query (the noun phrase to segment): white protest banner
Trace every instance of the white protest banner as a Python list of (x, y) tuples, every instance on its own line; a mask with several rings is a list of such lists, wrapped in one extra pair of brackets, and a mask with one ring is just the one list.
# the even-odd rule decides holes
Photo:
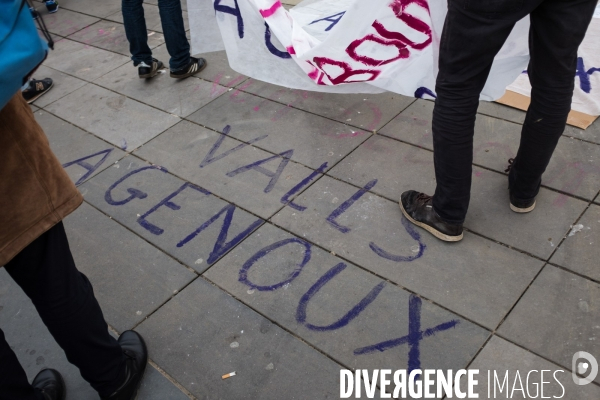
[[(197, 54), (225, 48), (231, 68), (253, 78), (289, 88), (336, 93), (375, 93), (386, 91), (417, 97), (434, 97), (435, 78), (437, 71), (438, 46), (447, 10), (446, 0), (305, 0), (288, 12), (279, 0), (188, 0), (193, 52)], [(502, 97), (507, 87), (519, 77), (518, 85), (529, 61), (528, 42), (529, 19), (525, 18), (518, 22), (494, 62), (489, 78), (481, 96), (482, 100), (494, 100)], [(574, 108), (583, 112), (600, 114), (600, 90), (586, 92), (585, 83), (594, 80), (591, 86), (600, 86), (600, 72), (592, 77), (599, 56), (597, 34), (592, 26), (582, 49), (590, 48), (590, 55), (583, 58), (589, 65), (585, 71), (588, 78), (575, 97)], [(219, 28), (222, 41), (214, 35), (215, 25)], [(516, 88), (521, 93), (528, 89)]]

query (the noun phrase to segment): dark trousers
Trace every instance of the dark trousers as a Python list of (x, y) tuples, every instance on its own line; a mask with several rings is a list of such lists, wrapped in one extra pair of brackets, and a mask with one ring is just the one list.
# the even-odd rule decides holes
[[(63, 224), (59, 223), (30, 244), (5, 266), (8, 273), (29, 297), (36, 308), (42, 320), (56, 341), (65, 352), (67, 359), (79, 369), (82, 376), (103, 398), (113, 393), (125, 379), (125, 359), (119, 344), (108, 332), (108, 328), (99, 305), (94, 295), (92, 287), (87, 277), (76, 269), (69, 247)], [(0, 329), (0, 400), (42, 400), (41, 393), (34, 390), (16, 356), (9, 346)]]
[(450, 223), (463, 223), (469, 206), (472, 171), (474, 126), (479, 97), (488, 77), (494, 58), (505, 42), (516, 22), (530, 13), (531, 25), (529, 39), (530, 58), (528, 73), (532, 87), (531, 102), (522, 129), (520, 146), (509, 176), (509, 186), (515, 197), (521, 200), (533, 199), (538, 193), (542, 175), (564, 130), (572, 99), (577, 58), (577, 50), (583, 39), (598, 0), (449, 0), (449, 8), (441, 38), (439, 69), (436, 85), (437, 96), (433, 116), (434, 160), (437, 186), (433, 199), (433, 207), (440, 217)]
[[(158, 4), (159, 12), (167, 49), (171, 57), (169, 63), (170, 69), (175, 71), (182, 69), (190, 62), (190, 47), (186, 36), (183, 19), (181, 4), (181, 0), (158, 0)], [(142, 61), (151, 66), (152, 58), (152, 52), (148, 45), (148, 34), (144, 17), (143, 0), (122, 0), (122, 11), (126, 35), (130, 45), (130, 50), (135, 67)]]

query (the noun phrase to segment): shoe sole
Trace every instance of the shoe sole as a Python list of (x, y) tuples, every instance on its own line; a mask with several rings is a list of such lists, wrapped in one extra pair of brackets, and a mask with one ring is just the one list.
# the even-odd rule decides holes
[(165, 67), (161, 68), (160, 68), (155, 71), (148, 74), (140, 75), (138, 75), (140, 79), (147, 79), (152, 78), (158, 74), (160, 73), (158, 72), (164, 68)]
[(53, 87), (53, 81), (52, 84), (44, 91), (40, 93), (34, 97), (28, 100), (27, 101), (28, 104), (30, 104), (32, 103), (45, 94)]
[(536, 206), (536, 202), (534, 201), (533, 205), (527, 208), (520, 208), (515, 206), (511, 203), (509, 203), (510, 205), (510, 209), (513, 211), (517, 213), (528, 213), (532, 211), (535, 207)]
[(205, 61), (204, 66), (194, 72), (185, 74), (183, 75), (175, 75), (172, 73), (170, 73), (170, 77), (173, 78), (179, 79), (183, 79), (196, 74), (202, 71), (207, 67), (208, 63), (209, 62)]
[(463, 235), (462, 233), (458, 236), (453, 236), (447, 235), (426, 224), (417, 221), (412, 218), (406, 211), (403, 206), (400, 200), (399, 205), (403, 214), (411, 223), (424, 229), (437, 238), (443, 241), (450, 242), (457, 242), (463, 239)]

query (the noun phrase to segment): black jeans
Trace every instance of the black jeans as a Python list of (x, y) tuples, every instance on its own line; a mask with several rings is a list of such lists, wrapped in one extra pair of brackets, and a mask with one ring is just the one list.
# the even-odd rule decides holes
[[(174, 71), (182, 69), (190, 62), (190, 47), (186, 36), (183, 19), (181, 4), (181, 0), (158, 0), (158, 4), (159, 12), (167, 49), (171, 57), (169, 63), (170, 69)], [(145, 21), (142, 0), (122, 0), (122, 11), (126, 35), (130, 45), (130, 50), (135, 67), (142, 61), (151, 66), (152, 58), (152, 52), (148, 45), (148, 34)]]
[(503, 45), (516, 22), (530, 13), (531, 25), (529, 39), (530, 58), (528, 73), (532, 87), (531, 102), (522, 129), (520, 146), (509, 176), (509, 186), (515, 197), (521, 200), (533, 199), (538, 193), (542, 175), (564, 130), (571, 105), (576, 70), (577, 52), (592, 17), (597, 0), (449, 0), (449, 7), (440, 44), (439, 72), (436, 84), (437, 97), (433, 114), (434, 160), (437, 186), (433, 199), (433, 207), (440, 217), (450, 223), (463, 223), (469, 206), (472, 171), (474, 126), (479, 97), (488, 77), (495, 56)]
[[(79, 369), (82, 376), (103, 398), (113, 393), (125, 379), (125, 359), (119, 344), (108, 332), (108, 328), (99, 305), (94, 295), (92, 287), (87, 277), (76, 269), (69, 247), (63, 224), (59, 223), (30, 244), (5, 266), (8, 273), (29, 297), (36, 308), (42, 320), (56, 341), (65, 352), (67, 359)], [(0, 400), (42, 400), (41, 393), (34, 390), (16, 356), (9, 346), (0, 329)]]

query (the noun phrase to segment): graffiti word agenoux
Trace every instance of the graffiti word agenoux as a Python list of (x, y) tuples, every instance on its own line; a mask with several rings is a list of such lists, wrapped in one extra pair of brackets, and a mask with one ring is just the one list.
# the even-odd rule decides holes
[[(313, 245), (297, 237), (292, 237), (271, 244), (259, 250), (247, 260), (239, 271), (239, 282), (252, 289), (264, 292), (275, 291), (294, 281), (310, 261)], [(408, 335), (355, 349), (354, 354), (358, 356), (378, 352), (383, 352), (407, 343), (409, 349), (408, 370), (420, 369), (420, 342), (438, 333), (455, 327), (460, 320), (451, 320), (433, 327), (421, 329), (421, 299), (412, 295), (409, 300), (409, 318)], [(341, 261), (322, 275), (299, 300), (295, 317), (297, 322), (310, 330), (322, 332), (335, 330), (345, 327), (361, 314), (379, 295), (387, 283), (383, 281), (377, 285), (347, 313), (330, 325), (314, 325), (307, 321), (307, 309), (311, 300), (326, 284), (332, 280), (348, 266)], [(230, 240), (228, 234), (237, 206), (228, 204), (218, 212), (180, 240), (175, 246), (182, 248), (217, 221), (222, 220), (220, 232), (207, 259), (207, 265), (213, 264), (265, 222), (259, 218)], [(275, 250), (292, 244), (300, 245), (303, 250), (302, 259), (285, 279), (275, 284), (264, 286), (252, 282), (249, 277), (249, 271), (257, 262)], [(225, 173), (229, 178), (252, 171), (265, 175), (267, 184), (262, 192), (270, 193), (287, 166), (294, 152), (290, 150), (254, 162)], [(147, 193), (132, 187), (127, 187), (127, 182), (132, 176), (153, 170), (168, 174), (167, 168), (153, 165), (147, 165), (129, 172), (110, 185), (104, 195), (104, 200), (109, 204), (116, 207), (147, 197)], [(176, 197), (185, 190), (195, 191), (205, 196), (212, 195), (209, 191), (192, 183), (186, 182), (137, 218), (137, 222), (151, 234), (160, 236), (165, 230), (149, 221), (149, 217), (163, 206), (177, 212), (181, 207), (176, 202)], [(418, 243), (420, 251), (410, 256), (392, 254), (371, 241), (369, 247), (378, 257), (400, 263), (413, 261), (424, 256), (426, 246), (422, 241), (419, 233), (403, 218), (402, 225), (412, 239)], [(346, 234), (352, 229), (339, 223), (338, 218), (352, 207), (360, 198), (377, 184), (377, 179), (373, 179), (347, 199), (325, 219), (331, 228)], [(238, 145), (226, 151), (218, 152), (231, 128), (227, 126), (200, 163), (199, 168), (224, 160), (243, 148), (267, 137), (266, 135)], [(108, 149), (64, 164), (65, 168), (75, 165), (85, 169), (86, 173), (76, 183), (81, 183), (95, 172), (105, 161), (113, 149)], [(280, 199), (281, 203), (302, 213), (308, 207), (289, 200), (307, 186), (329, 166), (324, 162), (318, 169), (312, 172), (299, 182)], [(116, 198), (115, 189), (119, 188), (130, 194), (125, 198)], [(264, 165), (278, 160), (279, 164), (276, 169), (269, 169)], [(102, 157), (93, 165), (89, 160)]]

